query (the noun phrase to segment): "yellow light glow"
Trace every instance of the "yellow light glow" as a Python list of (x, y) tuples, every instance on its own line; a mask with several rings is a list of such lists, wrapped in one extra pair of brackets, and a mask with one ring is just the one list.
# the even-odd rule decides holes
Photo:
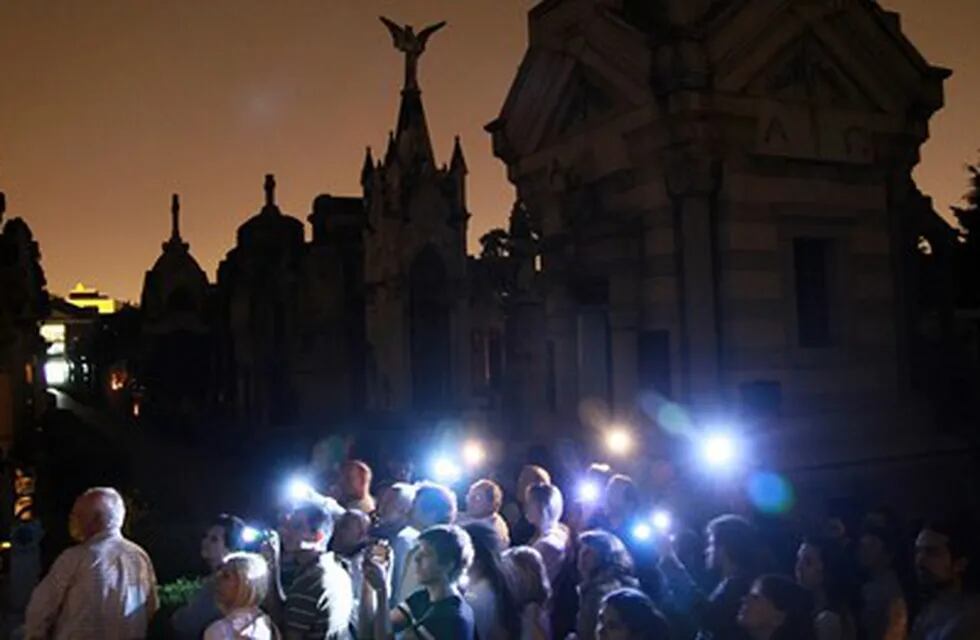
[(633, 446), (633, 439), (629, 431), (621, 427), (615, 427), (606, 434), (606, 445), (610, 453), (617, 455), (625, 455), (629, 453)]
[(476, 441), (468, 441), (464, 446), (462, 452), (464, 462), (469, 466), (477, 466), (483, 463), (486, 458), (486, 451), (482, 444)]

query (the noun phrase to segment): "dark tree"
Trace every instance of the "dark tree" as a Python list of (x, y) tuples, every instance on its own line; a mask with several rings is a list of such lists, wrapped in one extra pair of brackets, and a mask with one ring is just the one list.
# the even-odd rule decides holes
[(956, 249), (955, 262), (957, 293), (957, 301), (960, 306), (973, 307), (980, 306), (980, 164), (967, 167), (969, 174), (969, 189), (964, 198), (966, 204), (962, 207), (952, 207), (952, 211), (963, 231)]

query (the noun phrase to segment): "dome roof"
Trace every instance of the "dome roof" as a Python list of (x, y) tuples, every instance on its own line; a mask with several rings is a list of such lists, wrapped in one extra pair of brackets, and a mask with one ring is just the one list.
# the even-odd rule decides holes
[(254, 247), (263, 248), (291, 248), (304, 244), (304, 224), (294, 217), (283, 214), (275, 202), (275, 180), (273, 174), (266, 174), (264, 189), (266, 195), (265, 204), (261, 210), (250, 218), (239, 227), (237, 233), (237, 243), (239, 247), (248, 248)]

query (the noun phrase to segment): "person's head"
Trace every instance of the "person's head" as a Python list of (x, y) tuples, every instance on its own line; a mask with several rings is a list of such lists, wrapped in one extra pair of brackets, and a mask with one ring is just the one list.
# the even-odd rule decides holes
[(473, 560), (469, 568), (469, 575), (471, 579), (478, 579), (499, 572), (499, 567), (504, 546), (494, 527), (484, 522), (472, 522), (462, 527), (470, 538), (473, 550)]
[(638, 493), (634, 482), (628, 475), (616, 474), (609, 479), (605, 487), (603, 500), (605, 508), (607, 514), (614, 517), (627, 517), (634, 513), (638, 507)]
[(455, 493), (450, 489), (442, 485), (430, 482), (422, 482), (417, 486), (410, 517), (411, 525), (421, 531), (436, 525), (446, 525), (455, 522), (457, 514), (457, 503)]
[(416, 491), (415, 486), (405, 483), (397, 482), (384, 490), (379, 499), (376, 513), (379, 525), (386, 526), (403, 526), (408, 524)]
[(108, 487), (96, 487), (87, 490), (76, 499), (69, 517), (69, 531), (74, 540), (81, 542), (103, 533), (120, 531), (125, 521), (126, 511), (125, 505), (121, 496), (115, 489)]
[(359, 552), (367, 543), (371, 524), (370, 519), (365, 513), (359, 510), (353, 509), (347, 511), (337, 519), (330, 545), (332, 549), (342, 556), (352, 556)]
[(640, 590), (629, 588), (623, 588), (611, 592), (603, 598), (598, 615), (595, 633), (596, 640), (667, 640), (671, 637), (668, 624), (651, 599)]
[(269, 579), (268, 567), (264, 558), (259, 554), (243, 552), (235, 552), (226, 557), (218, 570), (215, 585), (215, 600), (220, 610), (225, 613), (236, 609), (258, 607), (266, 597)]
[(901, 546), (899, 531), (874, 524), (867, 524), (862, 528), (857, 547), (857, 556), (860, 567), (871, 574), (891, 568)]
[(499, 485), (491, 480), (487, 479), (482, 479), (473, 483), (467, 492), (466, 503), (467, 514), (474, 518), (486, 518), (499, 511), (503, 500), (503, 494)]
[(369, 495), (370, 487), (372, 479), (372, 472), (370, 467), (362, 461), (358, 460), (347, 460), (341, 466), (340, 481), (342, 493), (345, 498), (356, 499), (360, 499)]
[(333, 532), (333, 518), (327, 510), (319, 504), (308, 503), (299, 506), (289, 513), (282, 527), (281, 536), (284, 551), (291, 553), (306, 552), (310, 555), (317, 555), (325, 550)]
[(421, 533), (418, 539), (419, 548), (415, 555), (416, 569), (419, 581), (423, 587), (442, 583), (455, 584), (468, 569), (473, 557), (473, 549), (468, 535), (462, 528), (452, 525), (437, 525), (427, 529)]
[(752, 638), (767, 638), (791, 640), (806, 640), (813, 637), (812, 610), (812, 601), (808, 592), (789, 578), (775, 575), (767, 575), (759, 578), (754, 582), (749, 593), (744, 597), (737, 618), (738, 623)]
[(213, 571), (218, 568), (229, 553), (240, 550), (242, 546), (242, 536), (245, 525), (241, 519), (235, 516), (226, 514), (220, 514), (213, 520), (205, 531), (201, 541), (200, 552), (201, 557)]
[(974, 527), (966, 518), (930, 522), (922, 528), (915, 541), (915, 571), (919, 585), (923, 592), (928, 595), (949, 591), (958, 592), (963, 590), (964, 581), (974, 555), (973, 545)]
[(555, 485), (540, 483), (527, 488), (525, 499), (525, 518), (541, 532), (548, 530), (560, 521), (562, 515), (564, 503), (561, 491)]
[(519, 503), (523, 505), (526, 499), (526, 493), (531, 486), (538, 484), (551, 484), (551, 477), (549, 472), (545, 469), (537, 465), (527, 465), (522, 468), (518, 478), (516, 490), (516, 497)]
[(804, 540), (798, 549), (795, 570), (796, 581), (817, 598), (824, 598), (830, 607), (843, 607), (851, 599), (848, 592), (852, 583), (845, 550), (836, 539), (821, 537), (812, 537)]
[(751, 573), (760, 554), (759, 541), (753, 526), (742, 517), (728, 514), (720, 516), (710, 521), (706, 528), (707, 540), (705, 554), (705, 562), (708, 569), (718, 571), (724, 576), (729, 576), (739, 572)]
[(634, 565), (632, 557), (624, 544), (617, 536), (602, 530), (591, 530), (579, 535), (578, 570), (583, 581), (589, 580), (602, 573), (612, 572), (618, 575), (634, 575)]
[(535, 548), (527, 546), (517, 546), (506, 550), (503, 554), (503, 558), (513, 569), (515, 603), (519, 606), (535, 603), (543, 607), (551, 600), (551, 587), (542, 556)]

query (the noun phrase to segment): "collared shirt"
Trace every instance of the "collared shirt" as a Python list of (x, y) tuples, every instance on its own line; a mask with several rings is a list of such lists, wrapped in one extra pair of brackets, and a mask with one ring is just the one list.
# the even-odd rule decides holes
[(302, 637), (311, 640), (338, 640), (347, 638), (353, 611), (353, 596), (351, 580), (344, 568), (338, 563), (332, 553), (323, 553), (316, 562), (302, 569), (287, 590), (284, 620), (284, 631), (299, 631)]
[(427, 589), (420, 589), (398, 606), (398, 610), (405, 616), (407, 622), (406, 627), (400, 635), (401, 638), (417, 640), (475, 640), (475, 628), (472, 609), (467, 602), (457, 594), (431, 603)]
[(120, 531), (111, 531), (93, 537), (81, 544), (69, 548), (58, 557), (48, 573), (34, 590), (26, 614), (25, 635), (27, 639), (84, 640), (95, 638), (102, 640), (130, 640), (146, 637), (148, 621), (158, 608), (155, 573), (151, 561), (143, 549), (122, 537)]

